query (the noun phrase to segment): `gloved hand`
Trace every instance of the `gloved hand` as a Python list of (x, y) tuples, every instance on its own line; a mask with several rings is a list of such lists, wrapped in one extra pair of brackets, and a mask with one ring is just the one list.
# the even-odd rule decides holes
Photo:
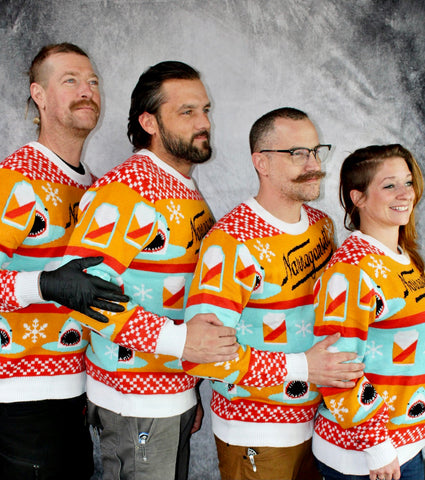
[(95, 307), (104, 310), (114, 312), (121, 312), (125, 310), (124, 306), (112, 302), (129, 302), (129, 297), (123, 294), (119, 286), (84, 272), (83, 270), (89, 267), (97, 265), (103, 261), (103, 256), (75, 259), (53, 271), (45, 271), (41, 272), (39, 285), (42, 296), (44, 300), (53, 301), (84, 314), (100, 322), (108, 323), (108, 318), (90, 307)]

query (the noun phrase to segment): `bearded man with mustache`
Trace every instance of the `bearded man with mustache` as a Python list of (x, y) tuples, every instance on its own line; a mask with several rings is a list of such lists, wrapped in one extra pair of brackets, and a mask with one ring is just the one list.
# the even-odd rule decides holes
[(353, 353), (331, 353), (326, 349), (338, 339), (332, 335), (312, 348), (314, 318), (313, 287), (334, 251), (333, 223), (326, 214), (306, 204), (319, 196), (321, 179), (325, 174), (321, 168), (332, 146), (320, 144), (316, 128), (304, 112), (291, 108), (280, 108), (264, 115), (254, 123), (250, 133), (252, 161), (260, 182), (258, 194), (239, 205), (219, 221), (204, 238), (187, 303), (185, 322), (202, 313), (215, 314), (226, 325), (237, 329), (237, 339), (240, 344), (237, 360), (205, 365), (183, 362), (184, 370), (193, 375), (222, 380), (212, 382), (212, 426), (215, 436), (222, 480), (322, 479), (314, 463), (311, 448), (313, 419), (320, 400), (316, 387), (310, 382), (339, 387), (353, 384), (352, 380), (360, 376), (363, 366), (341, 363), (357, 355)]
[(100, 332), (93, 320), (76, 314), (75, 318), (101, 333), (92, 333), (86, 361), (88, 375), (87, 388), (90, 421), (99, 430), (104, 480), (126, 479), (185, 480), (188, 474), (190, 435), (201, 427), (202, 411), (196, 391), (198, 379), (187, 375), (181, 368), (181, 358), (194, 362), (220, 362), (234, 359), (237, 348), (234, 328), (225, 327), (214, 315), (198, 315), (187, 324), (183, 323), (185, 301), (192, 278), (202, 238), (214, 222), (212, 214), (190, 175), (193, 167), (206, 161), (211, 157), (209, 112), (210, 102), (198, 71), (181, 62), (165, 61), (149, 68), (142, 74), (132, 93), (128, 127), (128, 135), (135, 154), (96, 182), (81, 201), (82, 220), (74, 231), (66, 253), (65, 261), (76, 256), (103, 255), (105, 262), (91, 272), (115, 282), (132, 298), (123, 314), (108, 315), (108, 325)]

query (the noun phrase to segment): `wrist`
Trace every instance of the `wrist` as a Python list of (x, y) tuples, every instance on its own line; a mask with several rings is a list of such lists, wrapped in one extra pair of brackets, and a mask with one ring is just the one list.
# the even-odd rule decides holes
[(45, 303), (40, 288), (40, 281), (41, 271), (33, 271), (31, 272), (18, 272), (16, 277), (15, 290), (15, 295), (18, 302), (23, 308), (31, 304)]

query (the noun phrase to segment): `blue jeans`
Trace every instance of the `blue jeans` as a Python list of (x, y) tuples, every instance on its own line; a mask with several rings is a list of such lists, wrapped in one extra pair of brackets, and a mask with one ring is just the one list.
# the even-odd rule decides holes
[[(400, 467), (401, 473), (400, 480), (424, 480), (424, 464), (421, 451), (417, 455)], [(323, 475), (325, 480), (368, 480), (370, 479), (369, 475), (345, 475), (329, 467), (325, 464), (316, 459), (319, 470)]]

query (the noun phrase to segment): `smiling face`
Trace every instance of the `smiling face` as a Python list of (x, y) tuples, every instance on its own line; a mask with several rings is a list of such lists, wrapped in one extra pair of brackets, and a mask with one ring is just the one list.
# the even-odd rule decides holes
[(31, 84), (31, 94), (39, 109), (41, 121), (41, 133), (45, 130), (52, 132), (58, 131), (58, 135), (70, 134), (85, 138), (96, 125), (100, 114), (100, 96), (97, 76), (88, 57), (74, 53), (57, 53), (49, 56), (43, 63), (40, 70), (40, 82)]
[(378, 239), (385, 238), (386, 232), (393, 230), (398, 230), (400, 226), (407, 224), (413, 209), (415, 197), (412, 179), (412, 175), (405, 160), (400, 157), (391, 157), (386, 159), (378, 166), (375, 174), (365, 193), (363, 194), (355, 189), (351, 193), (351, 198), (359, 210), (360, 216), (360, 230), (373, 236)]

